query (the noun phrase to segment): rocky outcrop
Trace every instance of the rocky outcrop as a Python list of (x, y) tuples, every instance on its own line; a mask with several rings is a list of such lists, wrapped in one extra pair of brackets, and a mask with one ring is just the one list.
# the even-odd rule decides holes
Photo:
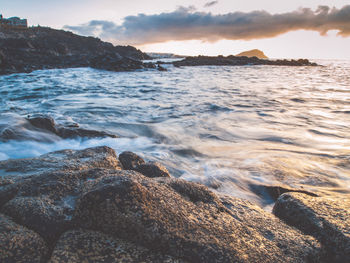
[(149, 56), (133, 47), (129, 46), (114, 46), (110, 43), (104, 42), (96, 38), (79, 36), (69, 32), (41, 27), (34, 27), (25, 29), (7, 28), (2, 28), (0, 32), (0, 74), (8, 74), (22, 72), (29, 72), (40, 69), (62, 68), (83, 67), (91, 67), (108, 70), (119, 71), (127, 71), (145, 68), (155, 68), (154, 64), (145, 64), (140, 61), (143, 59), (149, 59)]
[(186, 66), (211, 66), (209, 65), (218, 66), (233, 66), (256, 65), (264, 65), (287, 66), (317, 66), (317, 64), (313, 63), (306, 59), (292, 60), (274, 60), (260, 59), (256, 57), (234, 56), (231, 55), (226, 57), (222, 56), (213, 57), (207, 56), (187, 57), (180, 61), (173, 62), (172, 64), (177, 67)]
[[(231, 197), (218, 195), (202, 185), (170, 177), (158, 177), (162, 175), (155, 173), (146, 176), (136, 171), (141, 166), (146, 164), (142, 158), (130, 152), (125, 152), (119, 156), (109, 147), (97, 147), (78, 151), (66, 150), (47, 154), (36, 158), (1, 161), (0, 166), (3, 175), (0, 181), (0, 194), (3, 199), (0, 211), (7, 220), (20, 225), (38, 238), (19, 244), (18, 261), (26, 262), (27, 251), (33, 254), (34, 262), (38, 262), (46, 252), (37, 248), (39, 244), (46, 244), (50, 252), (44, 259), (53, 262), (235, 262), (324, 262), (335, 258), (328, 243), (313, 233), (306, 233), (302, 227), (290, 226), (288, 220), (280, 214), (289, 214), (276, 206), (275, 213), (289, 224), (287, 224), (272, 214), (247, 201)], [(337, 255), (347, 255), (347, 236), (350, 227), (346, 223), (333, 228), (346, 237), (337, 236), (338, 240), (343, 242), (344, 246), (337, 246)], [(0, 239), (8, 232), (7, 228), (0, 227)], [(298, 193), (286, 193), (278, 199), (277, 205), (283, 196), (305, 195)], [(327, 209), (331, 209), (334, 204), (329, 204)], [(323, 215), (329, 210), (321, 210)], [(306, 217), (314, 215), (307, 212)]]
[(0, 123), (0, 141), (17, 140), (26, 140), (37, 141), (50, 142), (58, 140), (60, 138), (66, 139), (69, 138), (78, 138), (76, 137), (85, 138), (98, 138), (106, 137), (117, 138), (117, 135), (111, 134), (107, 132), (80, 128), (78, 124), (75, 123), (67, 126), (55, 123), (54, 119), (49, 116), (45, 115), (35, 115), (33, 116), (29, 116), (26, 118), (21, 118), (17, 116), (8, 116), (7, 119), (9, 121)]
[[(102, 177), (96, 180), (77, 202), (74, 218), (82, 227), (96, 230), (133, 241), (147, 247), (152, 250), (160, 251), (191, 262), (256, 262), (260, 260), (264, 262), (279, 262), (286, 261), (303, 262), (319, 257), (319, 250), (317, 242), (311, 238), (303, 235), (275, 218), (275, 226), (270, 228), (272, 216), (251, 204), (237, 199), (233, 199), (229, 201), (235, 213), (227, 209), (218, 197), (203, 186), (181, 180), (168, 178), (151, 179), (136, 173), (129, 173), (127, 177), (120, 173), (113, 176)], [(250, 210), (257, 210), (260, 215), (260, 221), (253, 221), (248, 217)], [(245, 208), (247, 217), (240, 219), (235, 215), (242, 213)]]
[(0, 214), (0, 262), (34, 263), (41, 262), (46, 256), (48, 249), (43, 239), (35, 232), (15, 223), (8, 217)]
[(159, 253), (151, 251), (143, 247), (127, 241), (108, 235), (99, 232), (79, 229), (64, 233), (58, 241), (55, 247), (51, 258), (49, 262), (52, 263), (99, 262), (118, 263), (116, 262), (132, 263), (136, 262), (155, 263), (184, 263), (184, 261), (179, 259), (174, 259), (173, 257)]
[(346, 198), (334, 197), (314, 197), (299, 193), (286, 193), (279, 197), (273, 209), (274, 214), (289, 224), (296, 227), (305, 233), (315, 237), (327, 248), (328, 262), (347, 262), (350, 258), (350, 197)]

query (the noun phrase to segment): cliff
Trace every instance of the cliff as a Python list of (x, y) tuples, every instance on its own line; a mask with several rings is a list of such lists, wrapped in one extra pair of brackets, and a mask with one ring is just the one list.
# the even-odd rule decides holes
[(155, 67), (150, 64), (145, 64), (140, 61), (143, 59), (149, 59), (149, 56), (137, 49), (131, 46), (114, 46), (110, 43), (104, 42), (97, 38), (80, 36), (66, 31), (40, 27), (26, 29), (4, 28), (0, 29), (0, 74), (8, 74), (22, 72), (29, 72), (40, 69), (80, 67), (90, 67), (118, 71), (125, 71), (145, 68), (146, 67)]
[(263, 51), (256, 49), (252, 49), (254, 50), (250, 50), (248, 51), (242, 52), (236, 55), (237, 56), (256, 57), (260, 59), (268, 59), (268, 58), (264, 53)]

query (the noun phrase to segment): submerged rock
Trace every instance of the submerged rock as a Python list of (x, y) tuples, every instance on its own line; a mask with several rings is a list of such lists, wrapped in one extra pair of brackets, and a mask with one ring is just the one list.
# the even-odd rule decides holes
[(175, 259), (170, 256), (164, 255), (158, 252), (154, 252), (130, 242), (104, 234), (99, 232), (79, 229), (67, 232), (62, 235), (58, 241), (53, 251), (51, 259), (48, 261), (51, 263), (82, 262), (104, 262), (115, 263), (119, 262), (130, 263), (136, 262), (155, 263), (179, 263), (184, 262), (183, 260)]
[(286, 193), (279, 197), (273, 209), (274, 214), (289, 224), (296, 227), (305, 233), (316, 237), (325, 247), (327, 251), (327, 262), (348, 262), (350, 258), (350, 198), (324, 197), (314, 197), (299, 193)]
[(303, 193), (307, 195), (314, 196), (318, 196), (317, 194), (307, 191), (303, 189), (298, 189), (290, 187), (283, 185), (274, 185), (254, 184), (250, 184), (249, 186), (252, 191), (258, 195), (262, 196), (266, 196), (267, 195), (271, 197), (273, 201), (276, 201), (280, 195), (281, 195), (288, 192), (294, 192)]
[(93, 130), (83, 129), (76, 126), (65, 127), (62, 125), (57, 125), (54, 120), (54, 119), (49, 116), (44, 115), (41, 115), (33, 117), (28, 117), (27, 119), (30, 124), (37, 128), (53, 133), (58, 136), (65, 139), (69, 138), (82, 137), (90, 138), (101, 137), (106, 137), (117, 138), (117, 136), (112, 134), (107, 133), (103, 131), (99, 131)]
[(57, 141), (61, 139), (76, 138), (80, 137), (83, 138), (101, 138), (105, 137), (116, 138), (119, 136), (103, 131), (92, 130), (80, 128), (78, 124), (65, 126), (56, 123), (52, 117), (45, 115), (28, 116), (27, 118), (23, 118), (16, 116), (10, 116), (12, 115), (3, 118), (0, 124), (0, 141), (19, 140), (25, 140), (47, 142), (52, 142)]
[(5, 262), (32, 263), (38, 263), (43, 261), (46, 256), (48, 249), (44, 241), (37, 233), (15, 223), (8, 217), (0, 214), (0, 262)]

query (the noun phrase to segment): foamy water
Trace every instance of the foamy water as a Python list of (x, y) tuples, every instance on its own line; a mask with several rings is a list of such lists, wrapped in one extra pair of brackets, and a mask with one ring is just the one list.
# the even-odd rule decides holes
[(169, 72), (146, 71), (119, 73), (87, 69), (73, 69), (38, 71), (28, 74), (18, 74), (0, 77), (0, 125), (17, 122), (29, 114), (40, 113), (50, 114), (59, 123), (78, 122), (81, 127), (107, 131), (118, 134), (121, 138), (84, 139), (64, 140), (57, 138), (46, 138), (45, 142), (40, 142), (41, 134), (29, 134), (28, 140), (0, 142), (0, 159), (33, 157), (48, 152), (67, 148), (78, 149), (100, 145), (107, 145), (116, 149), (117, 153), (126, 150), (134, 151), (149, 160), (157, 160), (165, 164), (174, 176), (203, 183), (221, 192), (249, 199), (266, 205), (269, 201), (253, 192), (251, 186), (255, 184), (277, 184), (282, 183), (312, 191), (350, 193), (350, 61), (316, 61), (326, 66), (322, 67), (283, 67), (269, 66), (217, 67), (213, 66), (177, 68), (169, 66)]

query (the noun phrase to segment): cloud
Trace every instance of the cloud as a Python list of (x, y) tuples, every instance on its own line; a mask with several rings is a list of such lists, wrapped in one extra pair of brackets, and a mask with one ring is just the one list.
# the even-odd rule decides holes
[(350, 36), (350, 4), (339, 9), (326, 6), (320, 6), (315, 10), (307, 8), (301, 8), (296, 11), (278, 14), (271, 14), (265, 11), (239, 12), (235, 12), (215, 15), (208, 12), (201, 12), (197, 11), (191, 7), (187, 8), (181, 7), (172, 12), (151, 15), (141, 14), (125, 17), (123, 22), (119, 25), (109, 21), (97, 20), (90, 21), (89, 23), (76, 26), (65, 26), (65, 29), (71, 30), (77, 33), (85, 35), (93, 35), (112, 42), (120, 44), (127, 44), (138, 45), (171, 41), (194, 40), (210, 41), (211, 42), (223, 39), (234, 40), (248, 40), (274, 37), (290, 31), (301, 30), (310, 30), (319, 32), (322, 36), (331, 30), (338, 30), (338, 35), (345, 37)]
[(204, 6), (205, 7), (211, 7), (219, 3), (217, 2), (219, 1), (209, 1), (211, 2), (207, 2)]

